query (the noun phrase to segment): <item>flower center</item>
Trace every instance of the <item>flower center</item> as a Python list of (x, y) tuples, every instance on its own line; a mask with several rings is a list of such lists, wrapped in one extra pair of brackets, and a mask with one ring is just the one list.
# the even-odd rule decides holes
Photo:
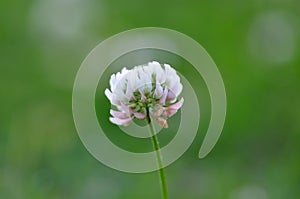
[(133, 93), (134, 99), (130, 100), (129, 103), (129, 107), (135, 111), (142, 113), (145, 113), (147, 108), (150, 108), (157, 104), (157, 102), (160, 100), (158, 99), (153, 98), (153, 95), (155, 88), (154, 86), (151, 91), (146, 91), (149, 89), (143, 89), (144, 91), (143, 95), (139, 90), (138, 90)]

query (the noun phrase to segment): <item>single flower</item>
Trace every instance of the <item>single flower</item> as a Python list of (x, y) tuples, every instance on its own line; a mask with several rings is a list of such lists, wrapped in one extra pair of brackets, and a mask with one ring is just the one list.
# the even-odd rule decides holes
[(129, 70), (123, 67), (122, 71), (112, 75), (110, 79), (110, 89), (106, 89), (105, 93), (111, 104), (115, 106), (117, 110), (110, 109), (111, 116), (110, 121), (115, 124), (126, 126), (130, 124), (133, 119), (145, 119), (148, 114), (158, 122), (158, 124), (165, 128), (168, 127), (167, 119), (174, 115), (183, 104), (184, 100), (182, 97), (180, 100), (177, 99), (182, 90), (183, 87), (180, 81), (180, 78), (174, 69), (170, 65), (166, 64), (161, 65), (160, 63), (154, 61), (144, 65), (137, 66)]

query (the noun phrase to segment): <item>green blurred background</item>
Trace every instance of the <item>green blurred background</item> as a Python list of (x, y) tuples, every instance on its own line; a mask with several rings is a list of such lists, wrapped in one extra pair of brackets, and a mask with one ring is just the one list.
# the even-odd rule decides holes
[[(196, 140), (183, 157), (166, 169), (170, 198), (177, 199), (292, 199), (300, 197), (300, 131), (300, 47), (300, 2), (296, 0), (210, 1), (148, 1), (134, 0), (124, 1), (102, 0), (36, 0), (22, 1), (13, 0), (0, 2), (0, 57), (1, 68), (0, 85), (1, 89), (0, 142), (0, 198), (7, 199), (63, 198), (140, 199), (151, 199), (160, 197), (157, 173), (139, 174), (127, 174), (108, 168), (97, 161), (86, 151), (78, 136), (73, 123), (71, 104), (73, 80), (82, 61), (91, 49), (100, 42), (112, 35), (135, 27), (155, 26), (173, 29), (188, 35), (203, 45), (216, 62), (223, 77), (228, 97), (228, 109), (226, 123), (220, 140), (210, 155), (201, 161), (196, 157), (209, 120), (209, 105), (207, 93), (203, 92), (204, 113), (200, 116), (204, 119)], [(123, 145), (137, 150), (141, 144), (124, 141)], [(109, 107), (108, 101), (104, 98), (98, 101)], [(187, 79), (193, 70), (186, 66)], [(123, 142), (117, 133), (110, 137)]]

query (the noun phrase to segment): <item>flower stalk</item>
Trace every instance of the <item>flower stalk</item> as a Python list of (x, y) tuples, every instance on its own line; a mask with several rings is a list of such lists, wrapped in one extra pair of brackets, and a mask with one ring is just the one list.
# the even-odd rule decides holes
[(146, 109), (147, 113), (147, 120), (149, 127), (149, 129), (151, 136), (153, 147), (156, 153), (157, 162), (158, 166), (160, 169), (158, 170), (160, 181), (161, 188), (162, 194), (162, 198), (164, 199), (168, 199), (168, 194), (166, 180), (165, 174), (163, 166), (163, 160), (162, 155), (160, 151), (160, 148), (158, 138), (156, 134), (155, 133), (155, 129), (153, 123), (151, 122), (151, 118), (149, 113), (149, 109), (148, 108)]

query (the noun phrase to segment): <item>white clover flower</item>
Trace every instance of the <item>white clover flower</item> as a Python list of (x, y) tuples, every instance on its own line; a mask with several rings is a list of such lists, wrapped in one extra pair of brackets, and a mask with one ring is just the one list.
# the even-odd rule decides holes
[(162, 65), (154, 60), (146, 65), (135, 66), (131, 71), (123, 67), (122, 71), (112, 75), (110, 79), (110, 90), (106, 88), (105, 93), (111, 104), (115, 106), (118, 110), (118, 111), (110, 109), (110, 114), (114, 117), (110, 117), (110, 121), (115, 124), (127, 126), (131, 123), (133, 119), (145, 119), (146, 117), (151, 115), (162, 127), (168, 128), (167, 119), (174, 115), (181, 107), (184, 101), (182, 97), (179, 101), (177, 99), (183, 88), (179, 77), (176, 72), (170, 65), (166, 64)]

